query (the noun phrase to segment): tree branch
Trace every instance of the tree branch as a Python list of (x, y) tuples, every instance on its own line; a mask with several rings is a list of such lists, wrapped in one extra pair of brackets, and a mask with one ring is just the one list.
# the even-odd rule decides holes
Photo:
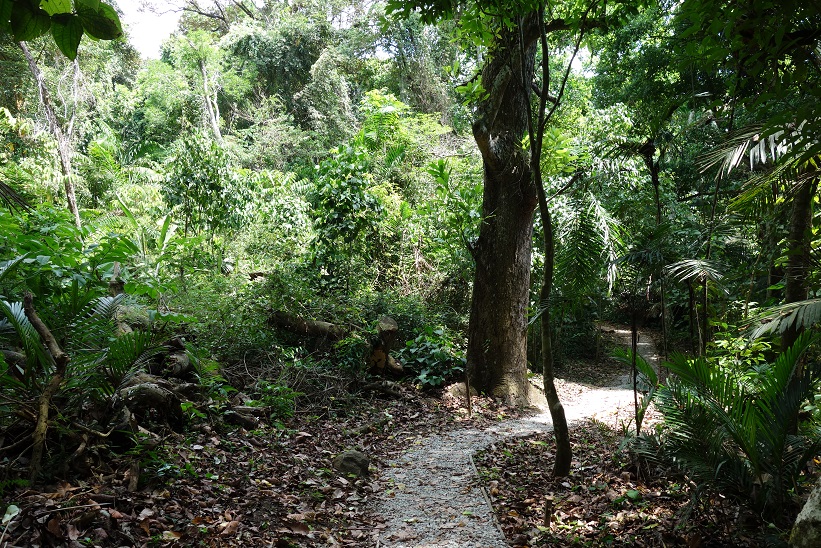
[(27, 291), (23, 300), (25, 314), (53, 358), (56, 369), (51, 379), (42, 392), (39, 399), (37, 420), (33, 434), (33, 446), (30, 467), (30, 476), (32, 481), (36, 481), (40, 473), (48, 425), (48, 417), (51, 400), (58, 391), (62, 383), (66, 368), (70, 358), (59, 346), (51, 331), (39, 317), (33, 306), (33, 295)]

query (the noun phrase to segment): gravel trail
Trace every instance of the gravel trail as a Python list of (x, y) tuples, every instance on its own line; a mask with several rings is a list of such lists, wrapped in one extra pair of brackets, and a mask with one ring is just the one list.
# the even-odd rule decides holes
[[(496, 521), (493, 511), (479, 482), (472, 459), (473, 454), (504, 438), (552, 431), (550, 412), (544, 411), (535, 416), (502, 422), (485, 429), (459, 429), (419, 440), (398, 458), (388, 462), (380, 477), (383, 487), (374, 503), (374, 513), (386, 519), (378, 529), (377, 547), (451, 548), (501, 548), (508, 545)], [(628, 376), (621, 376), (609, 387), (592, 387), (570, 384), (561, 396), (569, 424), (591, 417), (615, 425), (632, 417), (633, 396)], [(652, 363), (656, 361), (655, 348), (650, 337), (640, 340), (639, 352)], [(615, 334), (629, 345), (630, 331), (616, 329)]]

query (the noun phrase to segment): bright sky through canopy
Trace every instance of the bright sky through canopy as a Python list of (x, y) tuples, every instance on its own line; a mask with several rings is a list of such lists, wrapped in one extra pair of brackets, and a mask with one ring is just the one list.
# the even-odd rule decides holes
[(136, 0), (119, 0), (118, 5), (122, 11), (122, 23), (126, 27), (129, 41), (138, 51), (143, 59), (150, 58), (155, 59), (159, 58), (161, 44), (176, 28), (180, 16), (179, 12), (169, 11), (162, 14), (158, 14), (148, 11), (140, 11), (140, 2)]

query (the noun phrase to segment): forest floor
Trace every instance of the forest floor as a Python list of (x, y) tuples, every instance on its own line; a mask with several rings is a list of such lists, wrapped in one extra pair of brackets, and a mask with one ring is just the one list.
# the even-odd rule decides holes
[[(329, 396), (322, 406), (304, 404), (289, 422), (250, 430), (202, 419), (182, 433), (167, 432), (163, 445), (136, 447), (129, 458), (103, 454), (83, 479), (71, 479), (36, 489), (11, 480), (0, 481), (0, 504), (15, 506), (0, 526), (0, 546), (260, 546), (271, 547), (326, 546), (488, 547), (519, 546), (762, 546), (778, 539), (780, 534), (722, 497), (705, 494), (694, 503), (692, 488), (682, 476), (655, 470), (638, 470), (622, 443), (633, 413), (629, 371), (612, 358), (567, 361), (556, 382), (570, 422), (574, 456), (569, 478), (551, 478), (553, 443), (549, 414), (538, 411), (523, 415), (485, 398), (474, 398), (472, 416), (468, 416), (464, 399), (445, 392), (422, 392), (404, 383), (392, 387), (393, 395), (372, 391), (367, 399)], [(361, 478), (340, 475), (332, 467), (333, 456), (351, 447), (369, 455), (371, 475)], [(605, 325), (610, 346), (629, 343), (629, 331)], [(654, 351), (651, 336), (642, 335), (640, 351), (648, 358)]]

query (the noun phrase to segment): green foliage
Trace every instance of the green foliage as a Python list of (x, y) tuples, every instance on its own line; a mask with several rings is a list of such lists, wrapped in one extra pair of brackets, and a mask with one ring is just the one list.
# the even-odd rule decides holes
[(254, 269), (266, 269), (274, 266), (298, 263), (305, 253), (309, 243), (314, 237), (312, 220), (309, 214), (309, 203), (306, 196), (309, 188), (309, 180), (298, 180), (294, 174), (271, 171), (256, 172), (252, 185), (254, 200), (246, 229), (237, 235), (237, 247), (232, 252), (246, 260)]
[(312, 207), (316, 237), (313, 246), (317, 262), (327, 270), (325, 276), (333, 285), (352, 273), (352, 261), (356, 255), (366, 260), (375, 260), (372, 247), (383, 205), (372, 189), (372, 178), (368, 170), (369, 166), (368, 154), (358, 142), (337, 150), (317, 167), (316, 188), (309, 196)]
[(655, 402), (665, 419), (658, 438), (639, 445), (639, 450), (647, 456), (669, 462), (687, 473), (697, 484), (715, 489), (772, 518), (781, 515), (791, 489), (795, 488), (807, 462), (821, 447), (821, 430), (816, 423), (797, 424), (798, 413), (807, 398), (813, 396), (813, 389), (821, 374), (816, 361), (808, 361), (800, 374), (801, 358), (814, 341), (810, 335), (802, 335), (793, 347), (783, 352), (770, 364), (758, 366), (754, 373), (724, 367), (706, 358), (688, 359), (682, 355), (674, 355), (666, 365), (672, 374), (667, 384), (658, 390)]
[(84, 33), (93, 39), (110, 40), (118, 38), (123, 34), (117, 11), (109, 5), (96, 0), (43, 0), (31, 2), (27, 1), (0, 0), (0, 30), (12, 33), (16, 41), (29, 41), (43, 35), (51, 30), (54, 41), (66, 57), (74, 61), (77, 54), (77, 49)]
[[(325, 14), (315, 17), (306, 16), (301, 9), (294, 13), (283, 12), (275, 24), (266, 26), (247, 24), (234, 26), (224, 40), (226, 49), (233, 57), (237, 66), (241, 65), (245, 76), (262, 95), (271, 96), (279, 95), (285, 106), (286, 111), (293, 112), (298, 101), (297, 96), (309, 83), (314, 76), (313, 68), (327, 46), (331, 43), (334, 32)], [(324, 75), (316, 74), (317, 80)]]
[(416, 374), (416, 381), (424, 387), (436, 387), (453, 380), (464, 372), (465, 362), (464, 350), (452, 333), (441, 327), (435, 328), (428, 326), (414, 339), (407, 342), (405, 348), (400, 351), (400, 359), (406, 369)]
[(479, 225), (481, 218), (481, 207), (482, 185), (478, 182), (460, 186), (453, 179), (453, 163), (442, 158), (428, 165), (427, 173), (433, 177), (436, 185), (435, 190), (436, 202), (430, 202), (424, 206), (428, 213), (435, 216), (434, 226), (438, 227), (443, 233), (439, 237), (439, 244), (456, 241), (460, 242), (465, 250), (470, 250), (475, 244), (478, 237)]
[(166, 183), (164, 189), (166, 201), (172, 206), (176, 207), (183, 222), (186, 235), (190, 232), (198, 234), (206, 231), (212, 235), (218, 232), (239, 226), (243, 218), (245, 205), (248, 199), (246, 185), (230, 167), (226, 154), (218, 144), (195, 132), (182, 138), (175, 147), (175, 154), (169, 161)]
[[(196, 363), (210, 363), (209, 354), (224, 363), (240, 363), (248, 357), (264, 353), (276, 340), (276, 335), (266, 324), (266, 315), (263, 308), (271, 299), (270, 293), (263, 284), (250, 282), (246, 277), (232, 276), (196, 275), (187, 285), (185, 292), (176, 296), (176, 308), (192, 319), (187, 326), (187, 331), (198, 346), (204, 349), (207, 355)], [(200, 372), (201, 383), (207, 384), (214, 380), (212, 373)], [(233, 384), (235, 379), (228, 377)]]
[[(4, 383), (12, 390), (20, 390), (30, 396), (47, 382), (53, 366), (18, 300), (26, 289), (35, 293), (34, 305), (43, 321), (49, 326), (63, 348), (71, 357), (62, 389), (67, 395), (68, 405), (77, 411), (85, 400), (101, 401), (112, 397), (119, 386), (137, 371), (142, 370), (160, 349), (157, 338), (161, 332), (151, 330), (151, 319), (163, 316), (139, 310), (138, 304), (122, 295), (107, 296), (108, 284), (116, 275), (115, 262), (125, 269), (137, 250), (128, 240), (112, 233), (93, 239), (96, 234), (90, 225), (78, 230), (66, 215), (48, 210), (11, 218), (0, 209), (0, 222), (14, 227), (0, 245), (3, 255), (16, 257), (0, 263), (0, 292), (7, 300), (0, 301), (0, 340), (10, 347), (20, 346), (26, 358), (26, 365), (17, 376), (6, 373)], [(128, 314), (145, 317), (145, 331), (118, 333), (120, 324)]]
[(707, 350), (712, 359), (716, 360), (719, 366), (723, 369), (733, 370), (743, 375), (749, 373), (756, 375), (759, 370), (765, 371), (768, 367), (768, 357), (772, 352), (772, 346), (769, 340), (761, 338), (749, 339), (739, 334), (739, 329), (735, 326), (722, 322), (716, 322), (714, 326), (718, 329), (715, 334), (715, 338), (708, 346)]
[(556, 235), (555, 284), (561, 293), (577, 302), (585, 295), (594, 294), (602, 287), (607, 291), (612, 290), (617, 274), (617, 259), (624, 249), (624, 232), (620, 223), (607, 209), (600, 199), (589, 192), (578, 196), (571, 196), (568, 200), (557, 203)]
[(325, 48), (311, 68), (311, 81), (295, 96), (298, 118), (302, 126), (313, 131), (314, 137), (327, 146), (340, 142), (351, 136), (355, 123), (349, 83), (342, 70), (342, 60), (338, 52), (331, 48)]
[(124, 149), (137, 152), (141, 155), (147, 154), (164, 158), (171, 152), (167, 149), (182, 133), (191, 131), (192, 121), (196, 119), (198, 108), (195, 98), (190, 94), (188, 82), (184, 75), (169, 64), (161, 61), (148, 61), (136, 75), (136, 82), (133, 89), (118, 85), (112, 100), (116, 116), (116, 127), (120, 128)]
[[(144, 370), (147, 364), (161, 349), (154, 333), (136, 331), (117, 336), (116, 312), (123, 306), (123, 298), (102, 297), (90, 298), (94, 293), (92, 288), (88, 288), (83, 296), (87, 304), (68, 317), (68, 325), (54, 331), (60, 334), (61, 344), (70, 357), (59, 394), (65, 399), (60, 412), (66, 417), (75, 417), (83, 413), (83, 406), (91, 402), (98, 403), (110, 402), (119, 387), (137, 371)], [(44, 351), (38, 335), (23, 312), (22, 303), (0, 301), (0, 314), (5, 317), (0, 321), (0, 342), (18, 344), (23, 348), (27, 363), (23, 371), (5, 373), (0, 381), (4, 396), (12, 401), (27, 401), (36, 397), (50, 379), (53, 368), (51, 358)], [(54, 317), (59, 302), (42, 299), (34, 302), (40, 317)], [(8, 416), (4, 414), (0, 421), (6, 420)], [(60, 315), (66, 317), (64, 309)]]
[(137, 252), (132, 258), (131, 275), (125, 276), (126, 283), (125, 288), (126, 292), (133, 295), (147, 295), (159, 302), (163, 294), (172, 291), (176, 288), (175, 279), (169, 279), (168, 273), (164, 271), (175, 264), (180, 249), (191, 242), (177, 234), (177, 226), (172, 222), (170, 214), (160, 219), (155, 227), (144, 227), (122, 200), (118, 199), (120, 206), (128, 221), (133, 235), (131, 241)]
[(256, 383), (255, 390), (258, 394), (250, 404), (253, 406), (264, 406), (270, 408), (271, 413), (270, 418), (274, 421), (281, 421), (290, 418), (294, 415), (297, 397), (305, 395), (286, 386), (269, 381), (261, 380)]
[(151, 331), (150, 326), (144, 331), (138, 330), (127, 333), (118, 333), (118, 313), (127, 306), (123, 295), (116, 297), (101, 296), (95, 299), (77, 315), (66, 334), (65, 351), (69, 353), (72, 359), (68, 368), (64, 388), (69, 395), (67, 412), (75, 409), (89, 399), (101, 403), (109, 402), (115, 395), (118, 389), (136, 373), (147, 369), (148, 364), (163, 350), (160, 344), (159, 333)]
[(0, 239), (0, 256), (5, 257), (25, 256), (16, 275), (17, 284), (12, 284), (13, 280), (7, 280), (6, 297), (19, 298), (26, 287), (37, 295), (49, 295), (59, 300), (65, 299), (73, 303), (76, 312), (80, 293), (88, 289), (102, 293), (114, 275), (115, 263), (127, 264), (131, 256), (137, 251), (130, 241), (115, 233), (100, 231), (93, 225), (88, 224), (81, 229), (75, 228), (66, 213), (49, 209), (45, 209), (14, 216), (0, 209), (0, 225), (6, 229)]

